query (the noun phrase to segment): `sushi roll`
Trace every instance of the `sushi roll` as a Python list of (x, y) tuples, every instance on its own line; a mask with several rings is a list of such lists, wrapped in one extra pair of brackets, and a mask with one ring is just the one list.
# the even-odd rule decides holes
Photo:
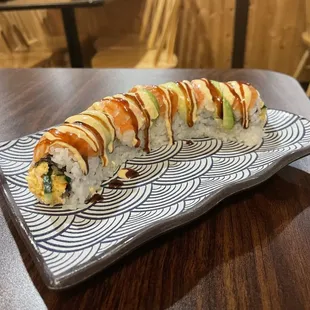
[(60, 204), (71, 204), (76, 205), (84, 203), (96, 194), (103, 180), (111, 178), (118, 167), (127, 160), (151, 151), (163, 145), (170, 145), (179, 140), (195, 138), (213, 137), (225, 140), (232, 140), (249, 145), (254, 145), (261, 142), (263, 134), (263, 128), (267, 120), (266, 107), (261, 99), (259, 92), (251, 84), (234, 81), (226, 82), (219, 82), (202, 78), (190, 81), (186, 80), (158, 85), (137, 85), (125, 93), (106, 97), (94, 103), (86, 110), (77, 115), (69, 117), (60, 126), (47, 130), (38, 142), (34, 150), (33, 160), (30, 166), (27, 177), (29, 189), (38, 199), (42, 203), (53, 206)]

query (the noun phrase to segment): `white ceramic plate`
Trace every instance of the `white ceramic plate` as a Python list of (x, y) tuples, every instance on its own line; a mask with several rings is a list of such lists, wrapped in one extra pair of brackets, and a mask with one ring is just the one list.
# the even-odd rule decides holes
[(49, 287), (55, 289), (64, 288), (80, 282), (109, 265), (143, 243), (167, 231), (184, 224), (205, 213), (226, 197), (262, 182), (289, 163), (310, 153), (310, 121), (285, 111), (268, 110), (268, 118), (263, 143), (254, 147), (248, 147), (235, 142), (223, 142), (214, 138), (194, 139), (191, 145), (182, 140), (169, 147), (163, 147), (139, 158), (127, 162), (126, 166), (134, 169), (139, 172), (139, 177), (124, 182), (120, 189), (110, 189), (103, 185), (103, 202), (85, 204), (82, 209), (70, 210), (59, 207), (51, 208), (38, 203), (28, 190), (25, 176), (32, 158), (33, 149), (42, 133), (38, 133), (10, 141), (0, 143), (1, 182), (7, 201), (7, 205), (19, 231), (28, 244), (42, 276)]

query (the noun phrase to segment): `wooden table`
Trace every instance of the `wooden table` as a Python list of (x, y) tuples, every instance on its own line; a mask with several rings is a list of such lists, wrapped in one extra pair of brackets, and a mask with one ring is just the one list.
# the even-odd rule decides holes
[[(0, 213), (0, 309), (43, 309), (46, 305), (50, 309), (131, 309), (212, 309), (305, 309), (309, 307), (310, 295), (310, 158), (306, 157), (285, 168), (263, 184), (227, 199), (208, 214), (182, 228), (178, 229), (148, 243), (109, 268), (76, 287), (60, 292), (48, 290), (40, 277), (29, 254), (5, 212), (6, 222)], [(61, 122), (66, 117), (87, 107), (98, 98), (128, 90), (133, 84), (166, 82), (170, 80), (191, 79), (203, 76), (218, 80), (242, 80), (251, 82), (257, 87), (268, 106), (298, 113), (310, 119), (310, 103), (297, 82), (286, 75), (260, 70), (140, 70), (47, 69), (13, 70), (0, 70), (0, 140), (12, 139)], [(5, 206), (4, 197), (0, 195), (0, 205)]]
[(63, 22), (71, 65), (71, 67), (75, 68), (79, 68), (84, 67), (83, 62), (83, 58), (80, 44), (78, 34), (75, 16), (74, 8), (79, 7), (99, 6), (103, 4), (104, 0), (12, 0), (8, 1), (0, 2), (0, 11), (23, 10), (48, 9), (61, 9)]

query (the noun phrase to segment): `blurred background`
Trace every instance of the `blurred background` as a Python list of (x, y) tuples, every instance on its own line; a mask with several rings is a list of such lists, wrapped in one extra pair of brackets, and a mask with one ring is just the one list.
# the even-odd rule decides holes
[(90, 2), (81, 0), (13, 0), (0, 2), (0, 67), (30, 68), (35, 67), (83, 67), (106, 68), (116, 67), (145, 68), (234, 68), (238, 67), (268, 69), (288, 74), (298, 78), (306, 90), (310, 77), (310, 0), (133, 0), (94, 0)]

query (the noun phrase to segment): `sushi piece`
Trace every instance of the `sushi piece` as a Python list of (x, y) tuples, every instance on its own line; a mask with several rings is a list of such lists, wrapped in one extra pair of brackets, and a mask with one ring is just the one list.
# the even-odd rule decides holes
[(234, 81), (224, 83), (202, 78), (190, 81), (186, 80), (158, 85), (137, 85), (127, 92), (104, 98), (94, 103), (86, 110), (77, 115), (69, 117), (59, 126), (45, 132), (35, 147), (33, 158), (27, 178), (29, 189), (42, 203), (50, 205), (65, 204), (70, 204), (74, 205), (83, 204), (96, 194), (103, 180), (111, 178), (118, 167), (127, 160), (157, 148), (163, 145), (170, 145), (179, 140), (195, 138), (213, 137), (225, 140), (234, 140), (249, 145), (254, 145), (261, 142), (263, 134), (263, 128), (267, 120), (266, 107), (261, 99), (259, 92), (250, 84)]

